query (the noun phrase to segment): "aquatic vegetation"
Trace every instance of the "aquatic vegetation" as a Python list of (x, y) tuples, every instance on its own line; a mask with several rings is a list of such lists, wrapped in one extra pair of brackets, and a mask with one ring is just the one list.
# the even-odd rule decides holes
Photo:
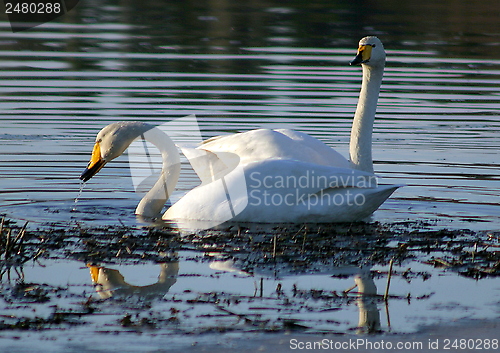
[[(432, 280), (432, 276), (441, 271), (453, 271), (456, 276), (480, 279), (500, 275), (500, 234), (495, 232), (428, 230), (428, 224), (417, 222), (392, 224), (366, 223), (291, 226), (284, 225), (258, 229), (231, 228), (186, 234), (167, 228), (140, 228), (121, 226), (86, 228), (75, 226), (33, 230), (4, 219), (2, 223), (1, 258), (2, 273), (0, 299), (5, 314), (0, 319), (0, 330), (33, 331), (70, 328), (75, 325), (83, 325), (102, 333), (152, 332), (194, 334), (233, 332), (327, 332), (342, 333), (348, 331), (376, 333), (382, 330), (378, 321), (372, 321), (372, 315), (382, 315), (378, 308), (399, 301), (410, 303), (432, 301), (434, 291), (417, 289), (419, 284)], [(97, 277), (89, 277), (84, 289), (73, 284), (59, 285), (24, 280), (23, 268), (30, 260), (43, 266), (60, 261), (69, 261), (84, 269), (86, 264), (94, 271), (103, 269), (104, 283), (97, 283)], [(107, 265), (131, 265), (159, 264), (161, 271), (157, 287), (163, 289), (156, 295), (145, 296), (145, 292), (157, 284), (141, 287), (128, 284), (116, 269), (105, 270)], [(201, 287), (187, 290), (178, 289), (175, 283), (190, 277), (202, 280), (214, 279), (232, 272), (235, 279), (244, 278), (255, 283), (255, 292)], [(291, 285), (289, 278), (304, 275), (325, 275), (334, 283), (355, 276), (356, 286), (349, 288), (308, 285), (299, 281)], [(417, 284), (411, 292), (402, 292), (389, 286), (370, 290), (373, 280), (384, 284), (388, 278)], [(357, 325), (340, 320), (337, 312), (358, 308), (363, 315)], [(178, 272), (180, 259), (185, 264), (196, 264), (213, 272)], [(120, 290), (112, 290), (112, 276), (117, 279)], [(353, 271), (365, 269), (363, 273), (335, 271), (348, 268)]]

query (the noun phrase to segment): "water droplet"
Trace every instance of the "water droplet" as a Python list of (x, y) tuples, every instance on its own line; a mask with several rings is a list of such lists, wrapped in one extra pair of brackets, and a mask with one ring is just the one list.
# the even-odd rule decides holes
[(87, 182), (80, 181), (80, 188), (78, 193), (76, 197), (75, 196), (74, 204), (71, 210), (71, 212), (77, 212), (77, 204), (83, 192), (84, 187), (86, 183)]

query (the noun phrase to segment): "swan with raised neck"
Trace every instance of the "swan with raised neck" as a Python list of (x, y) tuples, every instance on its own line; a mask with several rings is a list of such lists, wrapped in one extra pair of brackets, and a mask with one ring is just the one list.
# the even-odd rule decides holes
[(353, 168), (366, 172), (373, 173), (372, 145), (372, 134), (377, 105), (385, 64), (386, 54), (382, 43), (377, 37), (369, 36), (361, 39), (359, 43), (358, 53), (355, 58), (350, 64), (353, 65), (361, 64), (362, 68), (362, 83), (358, 102), (352, 126), (349, 150), (350, 154), (350, 158)]

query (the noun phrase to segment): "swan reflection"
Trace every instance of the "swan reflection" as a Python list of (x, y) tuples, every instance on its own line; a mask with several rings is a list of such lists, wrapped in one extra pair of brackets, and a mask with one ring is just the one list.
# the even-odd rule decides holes
[[(206, 298), (239, 298), (235, 301), (242, 304), (228, 304), (224, 301), (208, 301), (213, 304), (211, 309), (213, 318), (220, 316), (220, 312), (228, 313), (233, 318), (243, 318), (250, 323), (264, 316), (270, 315), (269, 325), (292, 324), (303, 329), (316, 329), (312, 326), (299, 324), (299, 318), (311, 311), (335, 321), (354, 308), (358, 311), (357, 325), (354, 317), (348, 320), (353, 331), (359, 334), (376, 333), (381, 331), (380, 314), (378, 306), (381, 300), (370, 269), (359, 267), (340, 267), (312, 261), (306, 266), (294, 267), (293, 263), (256, 264), (220, 253), (205, 253), (205, 259), (210, 259), (209, 263), (199, 263), (200, 268), (193, 273), (195, 277), (204, 272), (203, 281), (193, 281), (194, 276), (185, 274), (179, 277), (180, 261), (166, 262), (159, 264), (158, 280), (152, 284), (141, 286), (131, 284), (119, 270), (101, 266), (89, 265), (91, 278), (100, 299), (122, 299), (126, 301), (164, 299), (154, 305), (168, 305), (162, 310), (167, 310), (172, 303), (165, 295), (177, 282), (177, 290), (172, 294), (176, 299), (174, 306), (178, 307), (182, 301), (186, 311), (200, 310), (196, 303), (208, 303)], [(289, 282), (285, 279), (297, 277), (323, 275), (334, 283), (349, 278), (354, 282), (352, 288), (343, 291), (323, 290), (324, 297), (316, 297), (312, 294), (314, 290), (301, 290), (294, 287), (290, 296), (288, 291), (283, 289), (280, 281), (275, 292), (264, 291), (264, 287), (268, 281), (282, 280)], [(250, 303), (257, 300), (262, 302), (263, 307), (270, 307), (265, 314), (246, 306), (247, 299)], [(255, 284), (255, 293), (245, 293), (244, 287), (237, 287), (239, 283)], [(183, 263), (190, 273), (194, 270), (192, 263)], [(214, 276), (210, 269), (216, 271), (223, 276)], [(339, 310), (344, 310), (338, 318)], [(205, 304), (203, 310), (208, 310)]]
[[(337, 277), (349, 276), (354, 278), (355, 285), (343, 293), (346, 293), (356, 288), (356, 302), (359, 312), (359, 320), (356, 329), (356, 333), (376, 333), (381, 331), (380, 314), (377, 303), (380, 298), (377, 294), (377, 288), (370, 270), (366, 268), (352, 267), (329, 267), (327, 266), (322, 269), (310, 274), (311, 275), (324, 275), (326, 274)], [(285, 276), (296, 276), (304, 273), (299, 273), (291, 266), (275, 266), (255, 268), (250, 272), (241, 269), (242, 262), (234, 259), (226, 259), (213, 261), (209, 265), (211, 269), (238, 274), (240, 275), (281, 278)], [(300, 272), (305, 271), (302, 268)], [(260, 291), (262, 294), (262, 287)]]
[(357, 286), (359, 298), (357, 300), (359, 311), (358, 333), (373, 333), (380, 332), (381, 328), (380, 321), (380, 313), (377, 304), (377, 289), (371, 273), (367, 270), (355, 275), (354, 280)]
[(132, 296), (147, 300), (163, 297), (170, 289), (172, 285), (176, 283), (179, 269), (179, 261), (160, 263), (160, 272), (157, 282), (149, 285), (139, 286), (129, 284), (119, 270), (109, 268), (101, 266), (87, 265), (89, 267), (92, 281), (98, 294), (102, 299), (115, 298), (119, 297), (126, 298)]

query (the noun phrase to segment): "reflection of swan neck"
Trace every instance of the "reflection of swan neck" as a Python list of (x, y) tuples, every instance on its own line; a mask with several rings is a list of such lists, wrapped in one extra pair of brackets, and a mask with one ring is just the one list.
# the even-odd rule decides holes
[(162, 284), (167, 283), (171, 286), (172, 284), (176, 282), (176, 278), (178, 274), (179, 268), (179, 262), (177, 261), (178, 262), (162, 263), (160, 265), (161, 271), (158, 277), (158, 283)]
[(359, 297), (357, 301), (359, 312), (358, 333), (372, 333), (380, 331), (380, 315), (375, 298), (374, 297), (377, 293), (377, 289), (370, 272), (362, 270), (359, 274), (355, 276), (355, 282), (358, 288)]
[(355, 283), (358, 288), (358, 293), (362, 296), (372, 296), (377, 294), (377, 289), (375, 283), (371, 274), (369, 271), (361, 270), (363, 271), (356, 275), (354, 279)]
[(355, 169), (373, 173), (372, 146), (372, 134), (377, 104), (384, 67), (383, 65), (371, 66), (363, 64), (363, 76), (360, 94), (354, 118), (351, 132), (350, 149), (350, 159)]
[(160, 212), (171, 194), (174, 190), (178, 180), (180, 172), (180, 159), (178, 150), (172, 140), (162, 131), (155, 127), (147, 131), (142, 135), (146, 141), (150, 142), (156, 146), (160, 151), (162, 156), (162, 169), (159, 177), (154, 185), (142, 199), (138, 205), (135, 214), (151, 218), (161, 217)]

